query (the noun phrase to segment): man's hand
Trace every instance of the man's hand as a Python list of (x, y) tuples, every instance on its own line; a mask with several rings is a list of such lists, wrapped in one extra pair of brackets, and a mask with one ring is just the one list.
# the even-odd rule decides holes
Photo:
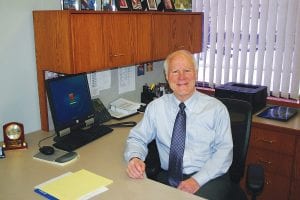
[(129, 162), (127, 168), (127, 173), (130, 178), (140, 179), (144, 178), (145, 167), (145, 163), (141, 160), (138, 158), (132, 158)]
[(183, 191), (190, 193), (194, 193), (200, 189), (200, 185), (198, 183), (195, 179), (191, 177), (192, 178), (186, 179), (188, 180), (183, 181), (179, 184), (177, 188)]

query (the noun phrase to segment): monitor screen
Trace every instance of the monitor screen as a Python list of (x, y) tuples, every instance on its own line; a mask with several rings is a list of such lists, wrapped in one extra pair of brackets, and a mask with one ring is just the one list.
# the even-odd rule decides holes
[(77, 126), (81, 124), (86, 120), (90, 118), (94, 117), (94, 110), (92, 102), (88, 83), (86, 74), (78, 74), (76, 75), (70, 75), (46, 80), (46, 87), (48, 98), (49, 103), (53, 121), (56, 132), (66, 128), (71, 128)]

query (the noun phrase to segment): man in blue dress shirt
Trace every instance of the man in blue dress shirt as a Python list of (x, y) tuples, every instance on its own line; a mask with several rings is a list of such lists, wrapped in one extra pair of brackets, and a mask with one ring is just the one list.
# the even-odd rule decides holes
[(196, 194), (196, 195), (210, 199), (225, 199), (230, 190), (230, 179), (227, 172), (232, 163), (233, 151), (233, 147), (229, 115), (225, 106), (217, 99), (201, 93), (196, 90), (195, 85), (197, 78), (197, 66), (191, 53), (184, 50), (179, 50), (169, 55), (165, 61), (164, 67), (166, 78), (173, 93), (165, 95), (150, 102), (145, 111), (143, 119), (131, 130), (128, 137), (124, 155), (126, 161), (128, 161), (127, 173), (129, 177), (139, 179), (144, 177), (145, 167), (144, 160), (148, 153), (147, 144), (156, 139), (162, 170), (158, 176), (160, 181), (168, 185), (168, 173), (169, 157), (173, 126), (179, 109), (179, 105), (182, 101), (185, 105), (186, 119), (186, 129), (185, 146), (183, 158), (183, 174), (184, 179), (180, 182), (177, 188), (183, 191)]

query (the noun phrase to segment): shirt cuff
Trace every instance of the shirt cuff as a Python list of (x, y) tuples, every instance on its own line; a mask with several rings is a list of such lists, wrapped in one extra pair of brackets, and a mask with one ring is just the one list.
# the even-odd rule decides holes
[(198, 172), (192, 176), (197, 182), (200, 186), (201, 187), (210, 180), (210, 178), (208, 174), (207, 175), (206, 171), (200, 171)]
[(131, 153), (126, 159), (127, 163), (128, 162), (132, 159), (135, 158), (137, 158), (143, 161), (145, 160), (145, 157), (141, 155), (142, 154), (135, 152), (137, 153)]

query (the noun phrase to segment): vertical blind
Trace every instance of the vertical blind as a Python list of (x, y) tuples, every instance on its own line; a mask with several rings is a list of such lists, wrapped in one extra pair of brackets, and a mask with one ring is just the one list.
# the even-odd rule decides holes
[(208, 83), (211, 88), (230, 81), (258, 85), (264, 85), (268, 87), (268, 91), (274, 96), (288, 98), (299, 99), (300, 73), (300, 4), (299, 0), (193, 0), (193, 11), (204, 12), (203, 43), (202, 53), (197, 56), (199, 64), (199, 72), (198, 77), (199, 81)]

